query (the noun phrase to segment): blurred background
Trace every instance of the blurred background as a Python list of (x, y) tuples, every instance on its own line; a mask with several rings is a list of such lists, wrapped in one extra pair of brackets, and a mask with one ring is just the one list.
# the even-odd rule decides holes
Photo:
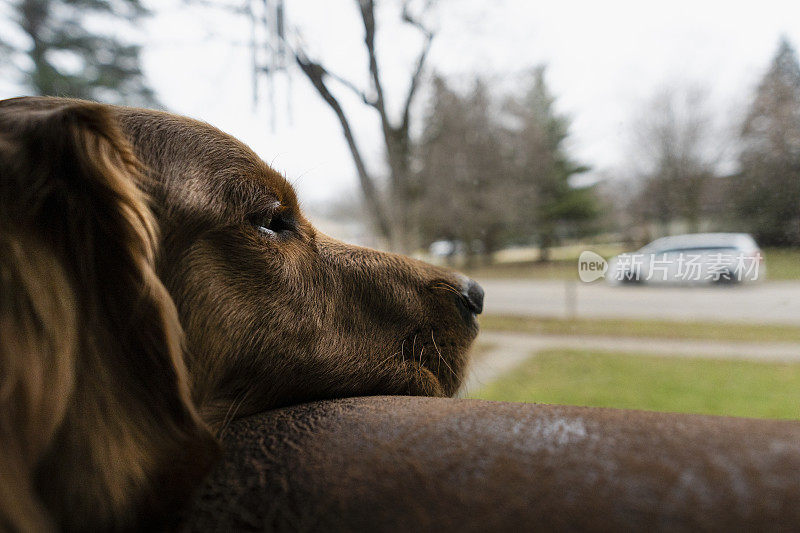
[[(758, 4), (681, 0), (659, 3), (630, 1), (416, 0), (0, 0), (0, 98), (31, 94), (68, 96), (165, 109), (204, 120), (243, 140), (298, 188), (306, 212), (322, 231), (349, 242), (406, 253), (463, 270), (483, 284), (487, 294), (475, 360), (461, 395), (479, 398), (800, 419), (800, 67), (794, 45), (800, 42), (800, 3), (766, 0)], [(666, 253), (695, 251), (714, 269), (711, 251), (755, 252), (762, 275), (753, 283), (649, 283), (645, 276), (620, 284), (579, 282), (577, 257), (587, 249), (609, 259), (662, 237), (709, 232), (701, 244), (648, 248)], [(758, 248), (741, 251), (719, 232), (752, 235)]]

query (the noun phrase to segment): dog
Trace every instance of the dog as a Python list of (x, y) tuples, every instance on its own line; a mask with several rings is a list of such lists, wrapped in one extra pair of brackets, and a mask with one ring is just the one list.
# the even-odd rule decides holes
[(177, 527), (181, 510), (218, 456), (218, 436), (232, 419), (277, 407), (326, 398), (383, 394), (453, 396), (462, 380), (484, 300), (481, 286), (463, 275), (406, 257), (345, 244), (317, 232), (302, 213), (291, 185), (241, 142), (207, 124), (163, 112), (42, 96), (0, 101), (0, 450), (0, 528), (18, 531), (168, 529)]

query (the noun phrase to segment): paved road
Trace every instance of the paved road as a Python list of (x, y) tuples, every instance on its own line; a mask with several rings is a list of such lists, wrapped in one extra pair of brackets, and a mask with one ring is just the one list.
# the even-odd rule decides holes
[(601, 317), (769, 323), (800, 324), (800, 282), (770, 282), (748, 286), (720, 287), (664, 287), (610, 286), (603, 283), (584, 284), (578, 281), (571, 282), (534, 280), (499, 280), (479, 280), (486, 292), (485, 312), (558, 317), (570, 316), (573, 308), (577, 317)]
[(800, 361), (800, 344), (794, 343), (700, 341), (696, 340), (662, 339), (586, 336), (539, 335), (485, 331), (480, 334), (477, 342), (485, 346), (479, 358), (471, 362), (460, 396), (468, 396), (501, 375), (511, 370), (540, 351), (548, 349), (575, 349), (609, 351), (619, 353), (629, 353), (687, 357), (793, 362)]

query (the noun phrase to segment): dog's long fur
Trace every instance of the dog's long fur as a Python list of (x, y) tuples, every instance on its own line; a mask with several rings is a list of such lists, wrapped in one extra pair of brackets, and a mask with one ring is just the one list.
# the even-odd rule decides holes
[[(403, 257), (346, 245), (318, 233), (302, 216), (290, 185), (238, 141), (205, 124), (169, 114), (60, 99), (26, 98), (0, 102), (0, 511), (0, 528), (20, 531), (167, 528), (176, 524), (181, 506), (213, 462), (218, 449), (213, 433), (223, 430), (226, 420), (281, 405), (327, 397), (373, 394), (451, 395), (460, 385), (469, 345), (477, 332), (472, 309), (465, 305), (464, 277)], [(259, 229), (259, 220), (271, 220), (274, 231)]]

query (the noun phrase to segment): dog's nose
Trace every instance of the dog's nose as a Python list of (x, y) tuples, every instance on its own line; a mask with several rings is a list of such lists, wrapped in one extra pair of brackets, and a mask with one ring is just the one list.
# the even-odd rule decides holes
[(476, 314), (480, 314), (483, 310), (484, 294), (484, 290), (478, 283), (471, 279), (468, 279), (464, 285), (461, 293), (469, 309)]

